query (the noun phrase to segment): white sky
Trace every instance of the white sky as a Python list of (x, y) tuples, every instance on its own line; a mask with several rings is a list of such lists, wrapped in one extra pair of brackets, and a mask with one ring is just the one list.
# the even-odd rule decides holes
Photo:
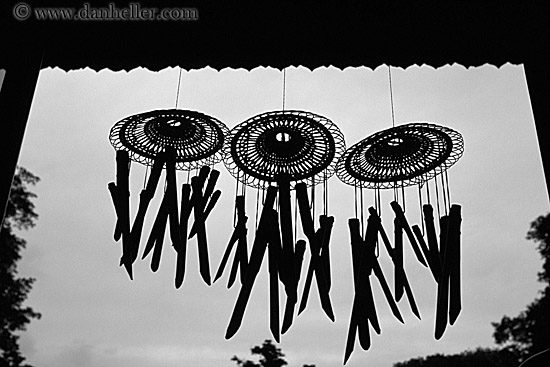
[[(115, 216), (106, 184), (115, 179), (115, 155), (108, 139), (109, 129), (118, 120), (140, 112), (174, 107), (179, 70), (172, 68), (156, 73), (139, 68), (130, 72), (45, 70), (41, 72), (19, 162), (42, 179), (33, 190), (38, 194), (35, 207), (40, 216), (37, 227), (21, 235), (29, 242), (20, 266), (20, 274), (37, 278), (27, 303), (44, 316), (32, 322), (21, 338), (24, 355), (36, 367), (61, 367), (234, 366), (231, 356), (250, 357), (249, 348), (271, 337), (268, 325), (268, 290), (265, 263), (256, 282), (240, 331), (229, 342), (223, 338), (238, 292), (238, 285), (226, 290), (227, 274), (210, 288), (205, 285), (198, 274), (195, 238), (189, 242), (186, 279), (179, 291), (173, 285), (175, 255), (166, 240), (160, 270), (154, 275), (149, 269), (149, 259), (135, 263), (133, 283), (118, 264), (122, 247), (112, 239)], [(515, 315), (537, 296), (536, 274), (542, 264), (533, 244), (524, 238), (531, 221), (550, 209), (531, 109), (522, 66), (465, 68), (456, 64), (437, 69), (426, 66), (392, 70), (396, 125), (413, 121), (428, 121), (461, 131), (465, 142), (465, 155), (449, 171), (452, 199), (463, 206), (462, 244), (463, 310), (455, 326), (448, 328), (442, 340), (433, 340), (436, 286), (429, 272), (415, 261), (410, 247), (405, 246), (407, 273), (422, 315), (422, 322), (413, 317), (405, 298), (398, 304), (407, 324), (394, 320), (376, 280), (372, 281), (383, 335), (374, 335), (371, 349), (364, 353), (358, 344), (347, 366), (390, 366), (395, 362), (436, 353), (452, 353), (493, 344), (491, 322), (499, 321), (503, 314)], [(373, 70), (365, 68), (319, 69), (291, 68), (287, 70), (286, 108), (310, 111), (329, 118), (339, 126), (349, 146), (375, 132), (392, 127), (387, 66)], [(353, 190), (333, 177), (330, 181), (330, 212), (336, 219), (332, 242), (333, 285), (331, 295), (337, 321), (332, 324), (320, 309), (316, 287), (312, 288), (308, 306), (279, 344), (292, 367), (307, 363), (325, 367), (342, 364), (353, 294), (347, 219), (353, 216)], [(282, 108), (282, 73), (274, 69), (258, 68), (251, 71), (225, 69), (219, 72), (209, 68), (182, 72), (179, 108), (197, 110), (222, 120), (229, 128), (256, 114)], [(214, 275), (232, 230), (233, 178), (220, 163), (222, 197), (207, 224), (212, 275)], [(145, 169), (133, 163), (131, 172), (133, 214), (136, 210)], [(416, 188), (407, 190), (409, 222), (418, 223)], [(391, 193), (384, 194), (382, 214), (386, 227), (391, 230)], [(147, 237), (159, 200), (151, 204), (143, 236)], [(383, 250), (382, 266), (389, 282), (393, 284), (393, 270)], [(253, 194), (248, 196), (249, 210), (254, 206)], [(365, 205), (372, 205), (370, 192)]]

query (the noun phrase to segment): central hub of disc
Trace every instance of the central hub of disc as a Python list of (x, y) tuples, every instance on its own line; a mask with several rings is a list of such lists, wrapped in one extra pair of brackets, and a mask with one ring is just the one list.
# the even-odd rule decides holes
[(266, 153), (275, 155), (281, 158), (287, 158), (295, 156), (303, 149), (304, 143), (304, 139), (299, 132), (289, 129), (274, 129), (265, 132), (263, 140), (263, 145)]

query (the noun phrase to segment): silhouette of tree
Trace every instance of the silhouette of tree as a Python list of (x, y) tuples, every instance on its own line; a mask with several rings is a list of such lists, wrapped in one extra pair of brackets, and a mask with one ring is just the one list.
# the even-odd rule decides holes
[(23, 230), (33, 227), (38, 216), (35, 212), (32, 200), (36, 195), (29, 191), (26, 186), (36, 184), (40, 179), (23, 168), (18, 167), (12, 183), (9, 200), (7, 204), (5, 216), (0, 229), (0, 249), (1, 253), (0, 260), (0, 367), (29, 367), (23, 363), (24, 359), (20, 352), (16, 332), (25, 330), (27, 324), (34, 318), (39, 318), (40, 314), (36, 312), (31, 308), (22, 305), (31, 289), (34, 279), (17, 277), (17, 263), (21, 258), (21, 252), (25, 247), (26, 241), (15, 234), (14, 230)]
[(527, 306), (527, 309), (523, 311), (517, 316), (512, 318), (504, 315), (499, 323), (491, 323), (495, 329), (493, 336), (497, 344), (511, 347), (517, 349), (523, 359), (528, 356), (542, 351), (550, 347), (550, 213), (544, 216), (539, 216), (536, 220), (532, 222), (526, 238), (537, 242), (537, 249), (541, 255), (543, 262), (542, 270), (538, 274), (538, 280), (545, 284), (545, 288), (540, 292), (540, 296)]
[(500, 322), (491, 323), (495, 329), (493, 336), (496, 343), (502, 347), (494, 349), (490, 348), (486, 349), (479, 348), (472, 352), (467, 351), (454, 355), (444, 355), (438, 354), (422, 358), (418, 358), (395, 364), (394, 367), (409, 367), (470, 366), (516, 366), (528, 357), (550, 348), (550, 212), (544, 216), (540, 216), (532, 222), (525, 238), (535, 241), (538, 250), (541, 255), (543, 262), (542, 270), (538, 274), (538, 280), (545, 284), (545, 288), (540, 292), (540, 296), (526, 307), (528, 308), (515, 317), (503, 316)]
[[(251, 350), (252, 355), (260, 355), (259, 363), (249, 360), (245, 360), (241, 359), (236, 356), (232, 356), (231, 360), (236, 362), (238, 366), (245, 367), (281, 367), (287, 365), (287, 361), (283, 357), (285, 356), (282, 352), (280, 348), (276, 347), (271, 340), (265, 340), (261, 346), (254, 346)], [(315, 367), (315, 365), (303, 365), (303, 367)]]
[(478, 348), (472, 351), (465, 351), (458, 354), (450, 355), (437, 354), (425, 357), (415, 358), (407, 361), (394, 364), (393, 367), (481, 367), (518, 367), (518, 362), (517, 355), (513, 350), (503, 349)]

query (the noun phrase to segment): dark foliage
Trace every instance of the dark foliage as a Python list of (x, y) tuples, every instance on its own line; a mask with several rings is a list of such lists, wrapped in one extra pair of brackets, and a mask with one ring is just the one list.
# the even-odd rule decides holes
[(498, 349), (484, 349), (480, 348), (473, 351), (467, 351), (454, 355), (443, 355), (439, 354), (418, 358), (395, 364), (394, 367), (480, 366), (517, 366), (528, 357), (549, 348), (550, 344), (550, 213), (544, 216), (540, 216), (532, 222), (526, 238), (535, 242), (543, 261), (542, 271), (538, 272), (538, 280), (545, 284), (545, 288), (540, 292), (540, 296), (526, 307), (528, 308), (515, 317), (503, 316), (500, 322), (491, 323), (495, 329), (493, 336), (496, 343), (502, 347)]
[[(285, 356), (282, 352), (280, 348), (276, 347), (271, 340), (265, 340), (261, 346), (254, 346), (251, 350), (252, 355), (260, 355), (259, 363), (249, 360), (245, 360), (241, 359), (236, 356), (232, 356), (231, 360), (236, 362), (238, 366), (247, 367), (281, 367), (287, 365), (287, 361), (283, 357)], [(302, 367), (315, 367), (315, 365), (305, 365)]]
[(544, 216), (539, 216), (536, 220), (531, 223), (531, 227), (527, 234), (527, 239), (537, 242), (537, 249), (541, 255), (543, 262), (542, 270), (538, 274), (538, 280), (545, 284), (545, 288), (540, 292), (540, 296), (526, 307), (528, 308), (515, 317), (504, 316), (499, 323), (491, 323), (495, 328), (493, 336), (497, 344), (511, 347), (517, 349), (521, 354), (522, 359), (546, 349), (550, 347), (550, 213)]
[(21, 252), (26, 246), (25, 240), (17, 236), (14, 230), (28, 229), (34, 226), (38, 216), (34, 210), (32, 199), (37, 196), (29, 191), (27, 186), (36, 184), (40, 179), (19, 166), (13, 181), (9, 200), (7, 204), (5, 217), (0, 230), (0, 249), (1, 253), (0, 260), (0, 367), (25, 367), (29, 365), (23, 364), (24, 358), (20, 352), (16, 332), (24, 331), (28, 323), (34, 318), (39, 318), (40, 314), (29, 307), (24, 307), (23, 304), (34, 282), (34, 278), (22, 278), (17, 276), (17, 263), (21, 258)]
[(449, 355), (438, 354), (429, 356), (412, 359), (407, 361), (394, 364), (394, 367), (482, 367), (518, 367), (518, 362), (517, 355), (513, 349), (499, 349), (479, 348), (472, 351), (465, 351), (459, 354)]

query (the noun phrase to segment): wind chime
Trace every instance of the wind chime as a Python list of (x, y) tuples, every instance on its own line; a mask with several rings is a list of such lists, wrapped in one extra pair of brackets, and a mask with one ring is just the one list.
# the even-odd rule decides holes
[[(429, 268), (437, 284), (437, 300), (435, 330), (435, 338), (440, 340), (448, 323), (453, 325), (461, 311), (460, 278), (460, 241), (461, 205), (451, 204), (447, 170), (462, 156), (464, 148), (462, 137), (459, 133), (449, 128), (429, 123), (421, 122), (405, 124), (375, 133), (347, 149), (338, 162), (337, 175), (341, 181), (355, 187), (355, 218), (349, 219), (355, 292), (344, 360), (345, 365), (353, 350), (357, 333), (361, 348), (367, 351), (370, 347), (369, 323), (377, 335), (381, 332), (371, 288), (370, 277), (373, 273), (379, 281), (387, 301), (394, 315), (400, 322), (404, 323), (397, 304), (405, 293), (414, 316), (421, 318), (404, 266), (403, 230), (418, 261), (424, 266)], [(393, 248), (381, 220), (380, 189), (394, 189), (394, 200), (390, 204), (394, 214), (394, 244)], [(417, 185), (422, 217), (422, 229), (416, 224), (411, 227), (405, 213), (405, 187)], [(394, 265), (394, 294), (392, 294), (378, 261), (378, 241), (380, 237)], [(369, 215), (365, 229), (363, 205), (363, 189), (374, 189), (375, 205), (368, 208)], [(437, 234), (430, 192), (430, 183), (434, 187), (439, 225), (439, 240)], [(423, 187), (426, 192), (427, 204), (423, 203), (422, 192)], [(402, 205), (397, 201), (401, 189)], [(392, 120), (393, 116), (393, 99), (392, 95)], [(391, 75), (390, 71), (390, 93), (391, 89)]]
[[(395, 126), (391, 74), (389, 69), (390, 91), (393, 127), (373, 134), (346, 150), (344, 136), (333, 122), (322, 116), (309, 112), (285, 109), (285, 71), (283, 71), (283, 110), (263, 113), (248, 119), (230, 130), (221, 122), (200, 112), (176, 109), (166, 110), (157, 110), (130, 116), (117, 122), (110, 131), (110, 141), (116, 152), (117, 169), (116, 181), (108, 184), (117, 217), (114, 238), (122, 241), (122, 256), (120, 262), (133, 280), (132, 267), (138, 256), (146, 213), (157, 188), (162, 170), (166, 170), (162, 201), (142, 254), (142, 260), (152, 252), (151, 270), (158, 271), (167, 224), (176, 257), (175, 287), (179, 289), (184, 279), (188, 238), (197, 237), (199, 271), (206, 284), (211, 285), (209, 257), (205, 222), (222, 193), (214, 188), (220, 173), (212, 167), (221, 160), (236, 180), (234, 227), (213, 281), (221, 278), (234, 251), (227, 287), (232, 287), (239, 275), (241, 287), (225, 335), (226, 339), (233, 337), (241, 326), (248, 301), (266, 253), (269, 273), (269, 327), (276, 342), (291, 327), (299, 300), (298, 285), (302, 277), (304, 283), (297, 315), (305, 310), (314, 278), (317, 285), (322, 309), (330, 320), (335, 320), (330, 297), (331, 284), (330, 241), (334, 220), (328, 210), (328, 180), (335, 172), (341, 181), (355, 188), (355, 217), (348, 220), (353, 267), (354, 297), (344, 359), (344, 365), (353, 351), (357, 335), (362, 349), (369, 350), (371, 343), (369, 328), (381, 333), (372, 290), (371, 275), (375, 274), (394, 317), (404, 323), (397, 303), (406, 295), (411, 311), (417, 318), (421, 317), (405, 269), (404, 246), (406, 236), (418, 262), (429, 269), (438, 286), (434, 337), (440, 340), (448, 324), (453, 325), (461, 310), (460, 269), (461, 206), (451, 202), (447, 170), (459, 160), (465, 150), (462, 136), (453, 129), (426, 122), (415, 122)], [(140, 194), (138, 210), (131, 224), (129, 178), (131, 160), (145, 165), (150, 175)], [(394, 199), (390, 204), (394, 214), (393, 246), (381, 218), (381, 190), (393, 189)], [(405, 187), (417, 186), (421, 217), (420, 224), (410, 225), (405, 212)], [(393, 294), (378, 261), (381, 243), (393, 262)], [(251, 226), (246, 210), (247, 187), (256, 190), (255, 220)], [(374, 190), (374, 205), (368, 208), (368, 217), (365, 222), (363, 194), (365, 189)], [(318, 217), (318, 227), (314, 222), (317, 185), (322, 187), (322, 208)], [(181, 196), (178, 202), (177, 170), (187, 171), (187, 182), (181, 185)], [(281, 325), (279, 302), (279, 283), (284, 287), (286, 299)], [(307, 274), (301, 277), (306, 248), (310, 250)], [(254, 242), (249, 252), (247, 240), (250, 227)], [(298, 235), (298, 211), (304, 240)], [(189, 223), (192, 212), (194, 221)]]
[[(220, 172), (210, 167), (222, 160), (223, 148), (229, 129), (219, 120), (196, 111), (176, 109), (150, 111), (130, 116), (117, 122), (110, 131), (110, 141), (116, 152), (117, 169), (116, 182), (109, 183), (108, 187), (111, 194), (117, 217), (114, 236), (115, 241), (122, 240), (122, 256), (120, 262), (133, 280), (132, 266), (138, 256), (144, 222), (149, 205), (156, 191), (163, 167), (166, 171), (164, 195), (143, 252), (142, 260), (152, 252), (151, 269), (155, 273), (159, 267), (167, 223), (169, 222), (170, 240), (177, 255), (176, 264), (175, 286), (179, 289), (184, 279), (186, 260), (187, 240), (193, 237), (197, 238), (200, 273), (205, 283), (210, 285), (211, 281), (207, 239), (205, 223), (221, 194), (221, 190), (214, 190)], [(138, 162), (152, 168), (145, 188), (141, 191), (138, 210), (132, 224), (130, 226), (129, 195), (130, 161)], [(187, 182), (181, 186), (181, 199), (178, 206), (178, 188), (176, 170), (188, 171)], [(189, 226), (191, 212), (194, 218), (193, 225)], [(190, 178), (190, 173), (194, 170), (199, 173)]]
[[(337, 161), (345, 148), (344, 137), (336, 125), (328, 119), (310, 112), (291, 110), (261, 113), (241, 123), (231, 130), (224, 160), (227, 169), (237, 180), (236, 210), (237, 220), (234, 233), (222, 259), (217, 277), (221, 276), (234, 243), (238, 241), (229, 284), (234, 280), (237, 266), (241, 269), (241, 287), (225, 337), (230, 339), (239, 329), (251, 291), (266, 252), (268, 256), (270, 303), (270, 329), (276, 341), (288, 330), (293, 321), (295, 307), (298, 301), (298, 286), (307, 241), (296, 238), (297, 212), (299, 208), (302, 227), (309, 244), (310, 260), (299, 308), (299, 314), (305, 309), (310, 289), (315, 275), (323, 309), (329, 318), (334, 321), (334, 315), (330, 299), (330, 271), (329, 244), (334, 218), (328, 215), (328, 194), (327, 179), (334, 174)], [(256, 218), (259, 212), (258, 203), (263, 202), (260, 218), (257, 222), (249, 261), (246, 263), (246, 214), (244, 210), (246, 186), (256, 188)], [(323, 186), (323, 212), (319, 217), (320, 226), (315, 230), (314, 219), (315, 188), (318, 184)], [(279, 318), (279, 281), (285, 286), (286, 302), (282, 327)], [(296, 192), (294, 200), (294, 222), (292, 212), (292, 189)], [(306, 190), (311, 186), (311, 202)]]

